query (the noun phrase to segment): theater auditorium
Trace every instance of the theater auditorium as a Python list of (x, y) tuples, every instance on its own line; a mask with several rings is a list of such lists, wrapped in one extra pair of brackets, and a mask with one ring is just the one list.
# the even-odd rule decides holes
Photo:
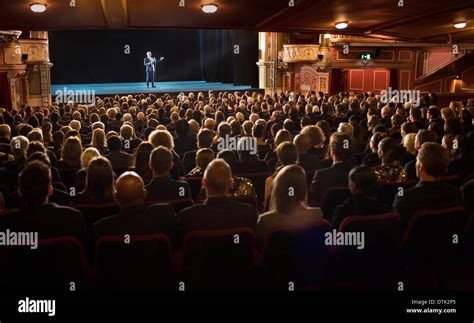
[[(474, 19), (474, 2), (379, 0), (254, 0), (165, 0), (118, 1), (114, 0), (18, 0), (0, 2), (0, 293), (5, 297), (16, 295), (59, 302), (72, 293), (81, 293), (81, 306), (55, 304), (55, 316), (70, 311), (87, 313), (87, 301), (102, 293), (126, 293), (160, 304), (160, 297), (178, 304), (184, 302), (180, 295), (207, 295), (201, 301), (212, 306), (206, 297), (233, 295), (232, 302), (278, 302), (302, 294), (315, 311), (332, 315), (367, 314), (383, 307), (385, 315), (427, 318), (413, 309), (438, 311), (446, 321), (466, 313), (458, 297), (474, 290)], [(13, 308), (2, 299), (0, 306), (7, 313), (21, 311)]]

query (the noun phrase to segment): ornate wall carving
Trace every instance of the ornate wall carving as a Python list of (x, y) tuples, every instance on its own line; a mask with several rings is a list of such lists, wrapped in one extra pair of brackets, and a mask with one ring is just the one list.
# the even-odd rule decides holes
[(289, 63), (301, 62), (316, 61), (318, 60), (319, 45), (308, 45), (290, 44), (288, 45), (283, 45), (283, 61)]

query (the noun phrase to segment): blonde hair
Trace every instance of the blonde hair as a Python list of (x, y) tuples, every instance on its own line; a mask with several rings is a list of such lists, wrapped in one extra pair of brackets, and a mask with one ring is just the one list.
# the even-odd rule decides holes
[(416, 155), (417, 153), (417, 151), (415, 147), (415, 142), (416, 134), (414, 133), (409, 133), (404, 136), (402, 142), (403, 140), (403, 146), (407, 151), (409, 153), (412, 155)]
[(169, 131), (165, 130), (155, 130), (148, 135), (148, 140), (154, 147), (163, 146), (164, 146), (170, 150), (174, 149), (174, 140), (172, 136)]
[(83, 168), (87, 168), (91, 160), (95, 158), (100, 156), (100, 152), (95, 148), (94, 147), (90, 147), (85, 150), (84, 151), (81, 156), (81, 164)]

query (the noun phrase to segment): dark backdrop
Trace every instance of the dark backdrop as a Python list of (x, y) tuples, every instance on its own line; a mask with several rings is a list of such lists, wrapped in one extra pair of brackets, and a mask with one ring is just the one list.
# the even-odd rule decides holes
[[(51, 71), (52, 84), (108, 83), (123, 82), (145, 82), (145, 70), (142, 62), (147, 50), (151, 50), (155, 57), (165, 56), (165, 60), (157, 65), (157, 81), (181, 81), (204, 80), (210, 82), (220, 82), (258, 86), (258, 70), (256, 64), (258, 57), (258, 33), (240, 30), (199, 30), (104, 30), (82, 31), (49, 31), (49, 41), (51, 60), (54, 65)], [(240, 54), (234, 54), (234, 45), (239, 45)], [(125, 54), (125, 45), (130, 45), (130, 54)]]

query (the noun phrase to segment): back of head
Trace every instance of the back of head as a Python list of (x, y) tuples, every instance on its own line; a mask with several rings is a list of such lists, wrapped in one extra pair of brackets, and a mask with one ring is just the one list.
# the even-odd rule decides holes
[(436, 177), (440, 177), (445, 175), (447, 171), (449, 163), (449, 154), (447, 150), (437, 143), (433, 142), (425, 142), (421, 147), (418, 152), (417, 163), (420, 163), (427, 174)]
[(124, 172), (117, 180), (115, 198), (121, 207), (131, 207), (139, 205), (143, 205), (146, 197), (146, 190), (144, 186), (144, 182), (140, 176), (134, 172)]
[(150, 157), (150, 165), (155, 175), (167, 175), (172, 167), (173, 163), (173, 157), (171, 151), (167, 147), (163, 146), (158, 146), (151, 152)]
[(295, 210), (297, 206), (306, 204), (307, 192), (307, 185), (305, 172), (300, 166), (294, 165), (287, 165), (281, 169), (273, 180), (270, 203), (271, 207), (270, 208), (280, 214), (290, 214)]
[(202, 148), (197, 151), (196, 158), (196, 165), (200, 168), (204, 170), (208, 165), (214, 158), (214, 152), (212, 149), (208, 148)]
[(101, 199), (108, 199), (113, 197), (114, 186), (114, 178), (112, 166), (110, 162), (106, 158), (102, 157), (98, 157), (92, 159), (89, 163), (87, 169), (87, 174), (86, 178), (85, 189), (88, 193), (96, 198)]
[(179, 119), (181, 120), (177, 120), (175, 124), (175, 130), (178, 137), (183, 137), (188, 135), (189, 133), (189, 122), (184, 119)]
[(225, 195), (232, 186), (232, 172), (230, 167), (224, 160), (220, 159), (215, 159), (209, 164), (204, 173), (204, 178), (203, 183), (207, 191), (207, 196), (218, 195)]
[(52, 191), (51, 184), (51, 174), (50, 167), (46, 164), (40, 161), (33, 161), (25, 166), (19, 176), (19, 188), (21, 196), (24, 198), (28, 205), (38, 205), (46, 202), (48, 194)]
[(230, 166), (232, 171), (234, 172), (237, 169), (238, 165), (238, 159), (236, 155), (233, 151), (229, 150), (222, 150), (217, 154), (217, 158), (222, 159)]
[(353, 195), (358, 194), (369, 195), (375, 192), (377, 184), (377, 177), (373, 169), (367, 166), (357, 166), (352, 169), (349, 174), (349, 187)]
[(111, 135), (107, 140), (107, 144), (108, 148), (112, 151), (120, 151), (122, 146), (122, 143), (120, 137), (115, 135)]
[(421, 147), (421, 145), (427, 142), (437, 142), (437, 136), (435, 132), (430, 130), (422, 129), (417, 132), (415, 139), (415, 145), (417, 148)]
[(331, 153), (333, 157), (333, 161), (344, 162), (348, 160), (352, 157), (354, 146), (354, 141), (352, 137), (345, 133), (338, 133), (336, 132), (331, 135), (329, 144)]
[(172, 149), (174, 148), (174, 141), (172, 136), (169, 131), (165, 130), (155, 130), (148, 135), (148, 140), (154, 147), (163, 146), (164, 146), (171, 150)]
[(389, 137), (381, 140), (378, 146), (379, 156), (384, 163), (392, 163), (397, 161), (399, 162), (404, 158), (405, 149), (393, 138)]
[(302, 133), (294, 137), (294, 139), (293, 142), (296, 147), (298, 154), (306, 154), (311, 147), (311, 140), (309, 136), (303, 133)]
[(293, 143), (287, 142), (285, 142), (278, 145), (277, 150), (277, 158), (281, 165), (285, 165), (296, 164), (298, 161), (298, 153), (296, 147)]

